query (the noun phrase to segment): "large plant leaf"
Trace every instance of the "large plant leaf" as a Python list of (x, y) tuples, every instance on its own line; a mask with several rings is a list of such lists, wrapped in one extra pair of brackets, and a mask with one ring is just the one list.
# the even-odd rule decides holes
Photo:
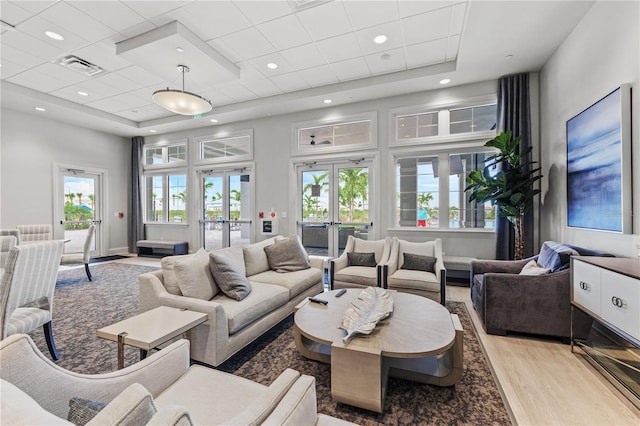
[(345, 311), (340, 328), (346, 330), (347, 333), (342, 342), (346, 343), (356, 334), (370, 334), (374, 329), (378, 322), (387, 317), (393, 312), (393, 300), (390, 294), (387, 290), (376, 287), (367, 287), (358, 296)]

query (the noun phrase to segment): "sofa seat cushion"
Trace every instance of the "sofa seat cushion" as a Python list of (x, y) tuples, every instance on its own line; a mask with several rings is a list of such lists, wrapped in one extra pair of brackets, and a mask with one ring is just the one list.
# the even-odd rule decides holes
[(338, 271), (334, 276), (334, 280), (353, 283), (365, 286), (377, 286), (377, 268), (357, 266), (349, 266)]
[(388, 277), (387, 284), (389, 289), (404, 288), (436, 292), (440, 292), (440, 283), (435, 274), (436, 273), (416, 270), (404, 269), (400, 269)]
[(278, 285), (286, 288), (289, 292), (289, 300), (300, 294), (322, 280), (322, 272), (316, 268), (310, 268), (308, 269), (285, 273), (279, 273), (272, 270), (251, 276), (251, 282), (257, 282)]
[(194, 425), (218, 425), (225, 424), (248, 406), (263, 393), (267, 387), (247, 379), (202, 366), (192, 365), (186, 373), (154, 399), (156, 406), (159, 410), (171, 405), (185, 406)]
[(216, 295), (212, 300), (222, 305), (227, 317), (228, 322), (229, 334), (232, 335), (263, 316), (286, 304), (289, 300), (289, 293), (288, 289), (277, 285), (261, 283), (253, 283), (251, 292), (244, 298), (240, 302), (222, 295)]

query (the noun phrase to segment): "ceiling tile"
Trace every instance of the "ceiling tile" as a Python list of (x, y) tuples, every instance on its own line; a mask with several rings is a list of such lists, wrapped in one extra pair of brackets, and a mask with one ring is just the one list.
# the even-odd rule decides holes
[[(66, 29), (61, 26), (36, 16), (35, 16), (21, 23), (17, 28), (17, 29), (43, 42), (65, 51), (72, 51), (87, 45), (91, 43), (91, 42)], [(45, 33), (45, 31), (52, 31), (57, 33), (64, 37), (64, 40), (55, 40), (49, 37)]]
[(282, 92), (276, 85), (267, 79), (262, 79), (264, 80), (250, 81), (243, 83), (246, 88), (256, 94), (260, 97), (272, 96), (273, 95), (281, 94)]
[(451, 61), (457, 59), (459, 48), (460, 41), (461, 37), (460, 35), (456, 35), (448, 38), (447, 46), (446, 61)]
[(305, 29), (298, 20), (295, 15), (289, 15), (284, 17), (263, 23), (256, 27), (264, 36), (276, 49), (281, 50), (305, 44), (311, 41)]
[(123, 1), (121, 2), (147, 19), (152, 19), (159, 15), (167, 13), (182, 6), (189, 1), (143, 1), (136, 0), (132, 1)]
[(388, 22), (398, 18), (398, 9), (397, 2), (393, 1), (345, 1), (343, 4), (354, 30), (366, 28)]
[(404, 49), (400, 48), (385, 52), (364, 56), (373, 75), (377, 75), (395, 71), (406, 70), (406, 62), (404, 53)]
[(37, 65), (43, 62), (41, 58), (38, 58), (20, 49), (15, 48), (11, 46), (5, 45), (4, 35), (2, 39), (1, 53), (2, 63), (7, 60), (21, 67), (22, 68), (27, 69)]
[[(58, 0), (54, 0), (50, 1), (26, 1), (12, 2), (17, 4), (24, 9), (34, 14), (37, 14), (50, 7), (57, 3)], [(2, 3), (4, 8), (4, 0)]]
[(314, 67), (299, 71), (298, 73), (309, 85), (313, 87), (317, 87), (330, 84), (338, 83), (339, 80), (334, 71), (329, 65), (324, 65), (322, 66)]
[(331, 2), (304, 10), (297, 13), (298, 18), (312, 39), (316, 41), (346, 33), (352, 31), (352, 27), (345, 10), (341, 2)]
[(115, 71), (130, 66), (132, 63), (121, 57), (116, 55), (116, 49), (115, 44), (104, 40), (74, 51), (73, 54), (98, 66), (109, 72)]
[(209, 40), (218, 37), (250, 27), (252, 24), (233, 3), (226, 1), (194, 1), (185, 5), (184, 10), (191, 15), (199, 29), (205, 40)]
[(39, 16), (46, 20), (68, 29), (78, 36), (90, 42), (94, 42), (108, 37), (113, 31), (108, 27), (92, 17), (73, 7), (69, 4), (64, 2), (59, 2), (42, 12)]
[(398, 5), (400, 17), (403, 18), (410, 16), (424, 13), (439, 9), (446, 7), (450, 7), (454, 2), (450, 0), (440, 1), (432, 0), (427, 1), (397, 1)]
[(104, 98), (94, 102), (87, 103), (86, 105), (90, 107), (110, 113), (114, 113), (118, 111), (123, 111), (129, 108), (130, 110), (136, 106), (132, 105), (127, 106), (123, 105), (122, 100), (115, 96), (111, 96), (113, 97)]
[[(69, 90), (76, 89), (73, 93), (77, 93), (78, 90), (86, 92), (90, 95), (84, 99), (88, 98), (86, 102), (90, 102), (107, 97), (113, 96), (115, 92), (114, 91), (113, 87), (101, 81), (97, 77), (93, 77), (92, 79), (84, 81), (78, 84), (73, 87), (68, 88)], [(67, 88), (64, 88), (60, 90), (66, 90)]]
[(403, 31), (405, 38), (405, 44), (410, 45), (432, 40), (439, 39), (448, 36), (449, 25), (451, 13), (451, 8), (443, 8), (435, 11), (406, 18), (402, 20)]
[(290, 14), (292, 11), (288, 3), (283, 1), (240, 1), (235, 4), (249, 20), (255, 25)]
[(6, 59), (3, 54), (0, 70), (0, 78), (5, 79), (9, 77), (24, 71), (28, 68), (26, 68), (18, 65)]
[[(82, 104), (86, 104), (90, 102), (94, 102), (100, 98), (94, 95), (84, 87), (82, 87), (80, 83), (79, 85), (75, 85), (69, 86), (50, 92), (50, 96), (51, 95), (64, 99), (77, 103)], [(77, 91), (83, 91), (89, 94), (89, 96), (82, 96), (78, 95)]]
[(370, 77), (371, 73), (365, 59), (360, 57), (338, 62), (331, 64), (331, 66), (338, 78), (342, 81), (354, 80), (353, 79)]
[(75, 71), (57, 64), (51, 62), (47, 62), (35, 68), (34, 69), (53, 78), (60, 80), (62, 82), (66, 83), (65, 85), (77, 84), (92, 78), (80, 72)]
[[(152, 22), (148, 21), (144, 21), (125, 29), (119, 32), (125, 38), (131, 38), (151, 30), (155, 29), (156, 27)], [(111, 41), (115, 43), (123, 40), (121, 39), (115, 39)]]
[(4, 21), (14, 26), (16, 26), (28, 18), (32, 16), (32, 13), (21, 7), (16, 2), (8, 1), (2, 1), (2, 5), (0, 9), (0, 18)]
[(201, 96), (211, 101), (214, 108), (217, 106), (234, 103), (234, 99), (231, 98), (216, 90), (206, 91), (207, 92), (197, 93)]
[(270, 80), (280, 88), (284, 92), (291, 92), (310, 88), (310, 86), (298, 73), (294, 72), (290, 73), (271, 77)]
[[(395, 21), (361, 30), (356, 33), (359, 43), (365, 55), (389, 50), (402, 47), (403, 45), (402, 25), (397, 21)], [(382, 44), (377, 44), (372, 40), (379, 35), (384, 35), (388, 38), (386, 42)]]
[(274, 52), (275, 49), (256, 28), (250, 28), (219, 38), (240, 57), (247, 59), (253, 58)]
[[(64, 51), (23, 32), (19, 31), (7, 31), (2, 36), (2, 40), (1, 40), (3, 51), (6, 45), (23, 51), (33, 57), (38, 58), (41, 62), (53, 60), (63, 55)], [(21, 65), (23, 64), (14, 60), (13, 61)], [(4, 57), (4, 51), (2, 53)]]
[(256, 99), (257, 95), (249, 90), (245, 87), (241, 85), (235, 85), (237, 86), (226, 87), (222, 87), (218, 89), (218, 91), (228, 97), (233, 99), (238, 102)]
[(282, 56), (295, 70), (299, 70), (326, 64), (327, 62), (322, 54), (315, 44), (312, 43), (281, 51), (280, 53)]
[(460, 3), (453, 6), (450, 26), (449, 30), (449, 34), (461, 34), (462, 32), (466, 11), (467, 3)]
[(119, 94), (128, 91), (139, 89), (140, 87), (138, 84), (120, 75), (116, 72), (112, 72), (99, 77), (95, 78), (102, 83), (112, 87)]
[[(241, 82), (260, 80), (264, 79), (265, 75), (254, 67), (252, 64), (247, 61), (244, 61), (236, 64), (241, 70), (241, 74), (240, 78)], [(237, 82), (228, 82), (215, 86), (218, 87), (222, 87), (233, 86), (237, 84)]]
[(220, 38), (206, 42), (231, 62), (236, 63), (241, 61), (246, 58), (244, 58), (237, 52), (233, 49), (225, 42)]
[(132, 9), (117, 1), (76, 1), (69, 3), (74, 7), (80, 10), (90, 16), (99, 17), (100, 22), (118, 32), (125, 30), (146, 20), (145, 18), (137, 13)]
[[(270, 54), (253, 59), (249, 60), (248, 62), (264, 75), (267, 77), (284, 74), (288, 73), (293, 71), (293, 69), (288, 63), (280, 54), (276, 53), (272, 53)], [(271, 69), (266, 66), (270, 63), (274, 63), (279, 66), (275, 69)]]
[(406, 62), (408, 68), (413, 68), (445, 62), (447, 47), (447, 39), (439, 39), (441, 40), (432, 41), (413, 45), (405, 47)]
[(68, 85), (68, 83), (62, 81), (45, 73), (33, 69), (31, 69), (11, 77), (7, 80), (13, 83), (46, 93), (54, 91)]
[[(158, 85), (164, 83), (163, 79), (151, 73), (136, 65), (133, 65), (116, 71), (116, 73), (138, 84), (143, 87), (146, 87), (154, 85)], [(175, 75), (179, 75), (178, 73)]]
[(353, 58), (362, 56), (362, 51), (356, 37), (353, 33), (349, 33), (316, 42), (316, 45), (329, 63), (331, 63)]

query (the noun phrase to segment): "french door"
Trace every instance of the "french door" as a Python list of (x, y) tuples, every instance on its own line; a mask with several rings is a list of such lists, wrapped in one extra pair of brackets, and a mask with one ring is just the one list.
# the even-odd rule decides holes
[(372, 163), (368, 160), (361, 159), (321, 164), (316, 162), (300, 164), (297, 168), (298, 192), (298, 232), (307, 251), (311, 254), (335, 257), (340, 255), (345, 247), (349, 235), (363, 239), (368, 239), (373, 223), (369, 206), (371, 193), (370, 182)]
[(201, 245), (206, 250), (210, 250), (237, 245), (242, 245), (250, 243), (252, 230), (251, 223), (251, 175), (246, 168), (229, 171), (218, 171), (212, 170), (199, 172), (199, 177), (201, 200), (200, 237)]
[(57, 195), (56, 206), (57, 216), (55, 237), (65, 239), (65, 253), (82, 253), (88, 229), (92, 223), (96, 225), (96, 230), (91, 249), (91, 256), (98, 256), (102, 254), (100, 249), (102, 240), (101, 232), (103, 201), (102, 189), (103, 173), (67, 167), (59, 167), (57, 179)]

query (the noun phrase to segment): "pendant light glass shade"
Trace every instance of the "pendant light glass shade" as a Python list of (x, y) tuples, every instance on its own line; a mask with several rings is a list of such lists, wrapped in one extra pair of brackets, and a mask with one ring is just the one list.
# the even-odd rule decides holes
[(196, 94), (184, 91), (184, 73), (189, 72), (189, 68), (184, 65), (179, 65), (178, 68), (183, 74), (183, 90), (168, 89), (159, 90), (153, 93), (152, 98), (155, 103), (171, 112), (182, 115), (195, 115), (207, 113), (212, 110), (212, 105), (210, 101)]

